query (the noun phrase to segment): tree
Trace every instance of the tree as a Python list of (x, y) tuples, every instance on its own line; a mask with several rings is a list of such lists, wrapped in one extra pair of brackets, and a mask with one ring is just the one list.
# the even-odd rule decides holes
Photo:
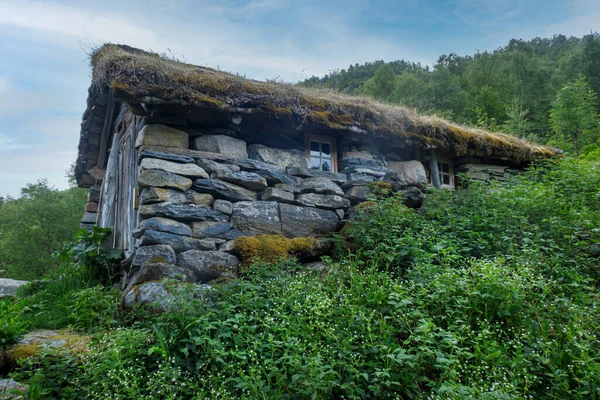
[(51, 257), (53, 252), (60, 249), (64, 243), (69, 242), (79, 227), (79, 221), (81, 217), (86, 199), (86, 190), (75, 188), (60, 191), (48, 185), (47, 180), (41, 180), (34, 184), (28, 184), (21, 192), (21, 197), (14, 199), (8, 198), (0, 208), (0, 270), (4, 271), (2, 275), (17, 279), (32, 279), (39, 278), (56, 264)]
[(599, 130), (599, 117), (596, 111), (597, 103), (597, 97), (584, 78), (581, 74), (576, 80), (568, 84), (560, 90), (550, 112), (550, 120), (553, 131), (552, 144), (556, 145), (566, 151), (572, 151), (579, 155), (582, 147), (594, 143), (598, 138)]
[(532, 127), (531, 123), (528, 119), (529, 110), (521, 110), (521, 101), (517, 99), (507, 107), (506, 113), (507, 117), (502, 126), (502, 130), (505, 132), (510, 133), (523, 138), (526, 138)]
[(380, 100), (387, 100), (394, 90), (396, 77), (393, 68), (388, 64), (382, 64), (377, 70), (373, 76), (373, 77), (367, 80), (363, 88), (363, 93)]
[(600, 37), (597, 32), (593, 34), (590, 34), (583, 37), (583, 73), (592, 90), (598, 95), (600, 95)]

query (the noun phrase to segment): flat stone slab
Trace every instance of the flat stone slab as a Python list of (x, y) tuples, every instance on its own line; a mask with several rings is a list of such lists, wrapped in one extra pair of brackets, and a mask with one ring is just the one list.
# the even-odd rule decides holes
[(190, 204), (156, 203), (157, 204), (143, 205), (139, 206), (139, 214), (141, 218), (158, 217), (162, 217), (182, 221), (226, 221), (230, 218), (224, 214), (209, 208), (210, 207)]
[(157, 146), (169, 148), (188, 149), (189, 142), (187, 133), (167, 126), (162, 124), (148, 124), (141, 129), (136, 140), (135, 147), (138, 148), (142, 146)]
[(205, 135), (194, 138), (195, 149), (201, 151), (219, 153), (231, 158), (247, 158), (248, 156), (246, 148), (246, 143), (242, 140), (225, 135)]
[(143, 170), (159, 170), (195, 179), (196, 178), (209, 178), (209, 176), (204, 169), (197, 165), (192, 163), (188, 163), (184, 164), (155, 158), (145, 158), (141, 161), (140, 165)]
[(16, 292), (19, 287), (29, 283), (28, 281), (16, 280), (10, 279), (0, 278), (0, 298), (2, 297), (15, 296)]
[(319, 236), (324, 236), (332, 232), (336, 231), (339, 221), (338, 215), (334, 211), (308, 207), (302, 207), (283, 203), (279, 204), (282, 229), (283, 235), (290, 238), (296, 237)]
[[(177, 189), (184, 191), (188, 189), (192, 186), (193, 181), (187, 178), (173, 173), (160, 170), (143, 170), (138, 177), (138, 183), (141, 188), (150, 187), (157, 187)], [(183, 165), (182, 163), (177, 165)], [(189, 163), (184, 165), (190, 165)]]
[(34, 331), (25, 334), (21, 340), (19, 340), (18, 344), (23, 345), (32, 345), (41, 346), (45, 348), (56, 348), (61, 347), (67, 344), (67, 340), (60, 338), (60, 336), (57, 332), (50, 330), (40, 330)]
[(261, 144), (253, 144), (247, 146), (248, 154), (250, 158), (271, 164), (274, 164), (283, 167), (289, 167), (308, 168), (308, 165), (305, 152), (298, 150), (284, 150), (282, 149), (269, 147)]
[(157, 151), (145, 150), (140, 156), (140, 160), (147, 158), (155, 158), (180, 163), (193, 163), (195, 162), (194, 158), (187, 156), (183, 155)]
[(208, 193), (212, 195), (216, 198), (220, 198), (234, 202), (241, 201), (251, 201), (256, 200), (257, 194), (249, 189), (227, 182), (216, 179), (199, 179), (194, 182), (193, 190), (203, 193)]

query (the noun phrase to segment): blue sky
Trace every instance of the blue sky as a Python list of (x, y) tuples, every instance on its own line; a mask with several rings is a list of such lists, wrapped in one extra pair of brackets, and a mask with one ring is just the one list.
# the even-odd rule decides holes
[(347, 0), (144, 0), (63, 1), (0, 0), (0, 196), (17, 196), (21, 187), (43, 177), (58, 188), (66, 188), (65, 170), (76, 158), (80, 119), (84, 109), (90, 75), (87, 53), (93, 47), (105, 42), (124, 43), (140, 48), (169, 53), (188, 62), (239, 73), (255, 79), (277, 78), (292, 82), (365, 61), (403, 59), (432, 65), (442, 53), (471, 54), (478, 50), (492, 50), (507, 43), (512, 38), (550, 37), (554, 34), (581, 36), (592, 31), (600, 31), (600, 1), (596, 0)]

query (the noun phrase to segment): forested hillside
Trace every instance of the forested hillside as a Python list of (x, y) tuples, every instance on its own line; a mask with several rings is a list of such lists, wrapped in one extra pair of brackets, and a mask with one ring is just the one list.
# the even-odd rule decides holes
[(536, 38), (529, 41), (513, 39), (507, 45), (492, 52), (478, 52), (472, 56), (460, 56), (454, 53), (441, 55), (432, 68), (405, 60), (389, 62), (377, 61), (363, 65), (355, 64), (344, 70), (334, 70), (322, 78), (313, 77), (303, 82), (306, 86), (328, 88), (352, 94), (363, 94), (384, 101), (413, 107), (422, 112), (441, 115), (453, 121), (503, 131), (577, 152), (597, 140), (597, 116), (589, 110), (598, 110), (597, 97), (600, 93), (600, 34), (594, 33), (581, 38), (556, 35), (552, 38)]
[(74, 187), (66, 190), (58, 190), (50, 186), (46, 180), (41, 180), (34, 184), (30, 183), (21, 189), (21, 196), (17, 198), (6, 198), (0, 197), (0, 278), (25, 279), (39, 279), (57, 265), (57, 261), (50, 256), (71, 239), (78, 228), (87, 195), (85, 190)]

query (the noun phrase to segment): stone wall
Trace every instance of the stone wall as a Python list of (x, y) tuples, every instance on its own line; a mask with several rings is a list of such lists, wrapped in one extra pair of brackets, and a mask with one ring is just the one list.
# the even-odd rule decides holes
[(205, 283), (215, 279), (237, 276), (240, 261), (235, 253), (235, 239), (241, 236), (264, 235), (281, 235), (287, 238), (303, 237), (324, 238), (339, 229), (352, 206), (371, 197), (370, 182), (387, 181), (396, 190), (405, 190), (418, 200), (412, 205), (419, 206), (423, 196), (421, 190), (427, 183), (424, 167), (419, 161), (394, 162), (390, 169), (374, 147), (368, 144), (362, 147), (338, 145), (339, 173), (309, 170), (304, 150), (279, 149), (245, 141), (232, 130), (214, 131), (209, 134), (201, 134), (196, 130), (192, 134), (159, 124), (151, 124), (143, 127), (136, 140), (139, 157), (138, 191), (139, 195), (139, 224), (134, 233), (137, 240), (128, 280), (129, 290), (139, 283), (177, 272), (190, 282)]
[(506, 182), (513, 176), (522, 173), (522, 170), (517, 169), (506, 166), (490, 164), (486, 164), (479, 162), (468, 162), (466, 163), (460, 163), (455, 169), (457, 185), (462, 186), (467, 185), (469, 181), (480, 182), (486, 182), (495, 181)]

